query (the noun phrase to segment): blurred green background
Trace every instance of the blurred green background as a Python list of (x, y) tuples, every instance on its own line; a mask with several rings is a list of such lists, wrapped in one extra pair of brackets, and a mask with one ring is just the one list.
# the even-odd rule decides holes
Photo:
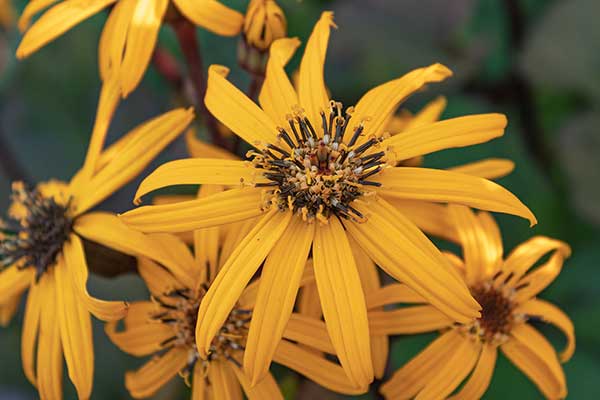
[[(519, 196), (535, 213), (540, 223), (531, 230), (525, 221), (502, 215), (498, 216), (507, 249), (538, 233), (567, 241), (574, 249), (559, 279), (541, 296), (561, 306), (575, 321), (578, 351), (566, 366), (570, 399), (600, 399), (600, 266), (600, 112), (600, 28), (596, 19), (600, 13), (598, 0), (397, 0), (279, 1), (288, 16), (289, 34), (305, 40), (322, 9), (333, 10), (339, 29), (331, 35), (325, 78), (335, 98), (351, 105), (369, 88), (423, 65), (441, 61), (455, 71), (455, 77), (413, 96), (405, 105), (408, 110), (417, 111), (423, 104), (441, 94), (447, 96), (448, 106), (443, 118), (482, 112), (507, 113), (510, 122), (504, 138), (475, 147), (438, 153), (426, 158), (426, 166), (450, 166), (487, 157), (506, 157), (516, 161), (516, 171), (500, 182)], [(0, 207), (6, 209), (11, 179), (20, 174), (33, 182), (53, 178), (68, 179), (82, 162), (92, 126), (100, 86), (97, 68), (97, 43), (106, 15), (102, 13), (83, 23), (26, 60), (18, 63), (13, 56), (21, 35), (15, 30), (0, 31), (0, 132), (4, 170), (0, 170)], [(141, 85), (119, 108), (110, 131), (111, 141), (146, 119), (185, 103), (152, 67)], [(104, 337), (101, 324), (95, 321), (96, 368), (93, 398), (129, 398), (123, 386), (123, 372), (140, 364), (140, 360), (122, 354)], [(0, 330), (0, 399), (36, 399), (36, 392), (26, 381), (20, 365), (20, 328), (23, 316), (20, 312), (8, 327)], [(501, 356), (486, 399), (533, 399), (542, 397), (532, 384)], [(232, 80), (241, 87), (247, 87), (248, 77), (236, 64), (237, 39), (217, 37), (198, 29), (206, 63), (217, 63), (233, 66)], [(133, 299), (145, 297), (144, 287), (134, 275), (114, 279), (92, 278), (92, 291), (100, 297)], [(432, 338), (428, 336), (395, 338), (391, 355), (391, 372), (416, 353)], [(288, 376), (283, 384), (289, 398), (338, 398)], [(136, 181), (105, 202), (101, 208), (119, 212), (129, 209)], [(154, 164), (186, 156), (183, 141), (178, 140)], [(158, 398), (186, 398), (179, 378), (159, 394)], [(159, 43), (179, 57), (174, 35), (168, 28), (163, 28)], [(553, 329), (542, 329), (558, 347), (563, 345), (563, 338)], [(246, 0), (222, 1), (244, 11)], [(74, 390), (66, 383), (66, 398), (73, 398)], [(26, 1), (18, 0), (14, 6), (21, 11)], [(375, 398), (371, 393), (360, 398)]]

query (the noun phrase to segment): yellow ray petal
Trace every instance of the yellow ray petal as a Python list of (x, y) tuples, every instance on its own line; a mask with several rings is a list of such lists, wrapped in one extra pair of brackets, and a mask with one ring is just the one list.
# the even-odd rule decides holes
[(331, 27), (335, 27), (332, 12), (323, 12), (319, 20), (315, 25), (306, 45), (299, 70), (298, 94), (301, 106), (305, 109), (306, 115), (313, 124), (317, 121), (321, 120), (319, 112), (328, 107), (329, 99), (325, 83), (324, 74), (324, 66)]
[(176, 279), (174, 275), (166, 268), (146, 257), (138, 257), (138, 261), (137, 268), (140, 275), (146, 284), (151, 294), (155, 296), (160, 296), (173, 290), (183, 288), (181, 287), (186, 287), (183, 283)]
[(336, 353), (332, 343), (331, 342), (325, 323), (319, 319), (297, 313), (292, 313), (283, 333), (284, 338), (312, 348), (324, 352), (335, 355)]
[(67, 364), (69, 378), (73, 383), (80, 399), (88, 399), (91, 394), (94, 368), (94, 352), (92, 336), (91, 318), (84, 303), (80, 301), (74, 289), (75, 285), (65, 263), (59, 261), (55, 268), (57, 300), (57, 322), (60, 327), (60, 333), (64, 356)]
[[(438, 121), (444, 110), (446, 108), (447, 102), (446, 97), (440, 96), (426, 104), (419, 112), (410, 119), (406, 125), (403, 130), (409, 130), (428, 124)], [(396, 132), (389, 132), (392, 134), (396, 134)]]
[(349, 375), (350, 379), (358, 386), (365, 386), (370, 384), (374, 377), (371, 355), (368, 323), (364, 295), (353, 254), (342, 224), (336, 218), (331, 218), (328, 224), (318, 225), (315, 234), (313, 250), (315, 276), (324, 316), (329, 334), (336, 350), (342, 366)]
[(120, 78), (122, 95), (125, 97), (137, 87), (143, 76), (151, 59), (155, 46), (162, 20), (169, 2), (168, 0), (139, 0), (136, 5), (130, 23), (127, 36), (127, 43), (123, 57), (122, 67), (120, 70)]
[(263, 176), (263, 170), (255, 168), (249, 163), (245, 161), (216, 159), (194, 158), (185, 159), (168, 162), (163, 164), (142, 181), (135, 196), (135, 202), (139, 202), (140, 198), (146, 194), (158, 189), (170, 186), (179, 185), (194, 185), (205, 184), (252, 186), (256, 183), (267, 183), (271, 181)]
[[(322, 317), (322, 310), (317, 288), (316, 283), (314, 280), (305, 284), (301, 289), (299, 293), (298, 300), (298, 310), (300, 314), (311, 317), (319, 319)], [(305, 269), (305, 271), (310, 268), (312, 271), (312, 260), (309, 260)]]
[(228, 361), (217, 361), (211, 363), (208, 368), (208, 378), (212, 388), (213, 399), (234, 400), (242, 400), (243, 398), (240, 385), (236, 376), (231, 367), (229, 366)]
[(535, 216), (516, 196), (504, 188), (491, 181), (478, 177), (442, 170), (419, 168), (400, 167), (386, 169), (372, 180), (382, 183), (380, 192), (388, 196), (404, 199), (422, 200), (445, 203), (455, 203), (490, 211), (501, 212), (518, 216), (528, 219), (533, 227), (537, 222)]
[(461, 344), (455, 350), (454, 354), (448, 359), (446, 364), (439, 373), (434, 376), (419, 393), (414, 400), (432, 400), (445, 398), (456, 389), (463, 380), (472, 370), (480, 354), (481, 346), (480, 342), (474, 342), (467, 340), (463, 340)]
[(175, 204), (181, 202), (193, 200), (197, 198), (195, 195), (175, 194), (170, 194), (166, 195), (157, 195), (153, 196), (152, 201), (152, 205), (156, 205)]
[(186, 0), (173, 0), (177, 7), (185, 17), (195, 24), (219, 35), (226, 36), (235, 36), (240, 32), (244, 19), (242, 14), (224, 5), (220, 2), (216, 0), (196, 0), (192, 1)]
[(529, 347), (515, 340), (510, 340), (500, 347), (505, 356), (530, 379), (547, 398), (552, 399), (556, 399), (565, 398), (567, 394), (565, 379), (557, 359), (554, 367), (550, 367), (540, 356)]
[(414, 200), (400, 199), (392, 197), (384, 196), (386, 200), (396, 208), (422, 230), (428, 234), (454, 242), (458, 242), (459, 240), (457, 233), (449, 218), (447, 210), (445, 205), (418, 200)]
[(20, 16), (18, 22), (18, 27), (21, 32), (23, 32), (29, 27), (31, 20), (36, 14), (58, 1), (59, 0), (31, 0), (26, 6)]
[(201, 302), (198, 314), (198, 322), (196, 330), (196, 340), (198, 351), (201, 357), (206, 357), (213, 338), (216, 333), (220, 328), (243, 291), (248, 282), (281, 236), (288, 225), (291, 218), (291, 212), (282, 212), (277, 209), (273, 209), (260, 220), (233, 252), (215, 279)]
[(388, 305), (398, 303), (426, 303), (426, 300), (407, 285), (398, 283), (394, 283), (385, 286), (377, 290), (366, 294), (366, 303), (369, 310)]
[(0, 305), (0, 326), (5, 327), (9, 324), (12, 318), (15, 314), (19, 306), (21, 298), (21, 294), (11, 297), (6, 303)]
[(212, 65), (209, 69), (208, 76), (207, 91), (205, 99), (206, 108), (222, 123), (233, 132), (250, 144), (256, 147), (262, 147), (269, 143), (274, 143), (278, 141), (276, 124), (251, 100), (247, 96), (228, 81), (226, 77), (229, 72), (229, 68), (219, 65)]
[(58, 315), (57, 308), (57, 298), (54, 271), (47, 271), (41, 278), (39, 283), (40, 287), (40, 296), (44, 303), (43, 312), (41, 313), (37, 352), (37, 388), (40, 395), (41, 399), (61, 399), (63, 392), (62, 388), (63, 382), (63, 358), (60, 333), (60, 326), (57, 322)]
[[(385, 201), (379, 198), (367, 207), (357, 204), (356, 208), (369, 218), (365, 223), (345, 222), (346, 229), (377, 264), (391, 276), (407, 285), (451, 318), (460, 322), (467, 322), (479, 315), (479, 306), (472, 297), (466, 285), (460, 276), (436, 248), (417, 227)], [(383, 234), (387, 237), (386, 241), (381, 240)]]
[(483, 345), (476, 365), (470, 377), (465, 384), (457, 394), (450, 397), (449, 400), (478, 400), (484, 395), (490, 383), (493, 373), (497, 357), (497, 350), (495, 346), (491, 345)]
[(250, 380), (246, 376), (242, 370), (232, 363), (228, 366), (232, 369), (243, 388), (248, 400), (262, 400), (267, 399), (280, 400), (284, 399), (279, 387), (272, 374), (268, 373), (261, 381), (254, 385), (252, 385)]
[(4, 304), (8, 302), (13, 298), (23, 292), (26, 288), (32, 284), (35, 276), (35, 268), (30, 268), (18, 269), (16, 265), (13, 265), (0, 271), (0, 304)]
[(369, 327), (372, 335), (388, 335), (411, 334), (429, 332), (441, 329), (452, 325), (453, 321), (434, 307), (427, 305), (420, 306), (404, 307), (400, 309), (389, 311), (369, 311), (368, 315), (369, 319)]
[(192, 393), (191, 400), (211, 400), (209, 392), (210, 386), (207, 381), (207, 375), (205, 370), (203, 367), (201, 359), (194, 364), (194, 369), (192, 385)]
[(251, 188), (233, 189), (207, 197), (175, 204), (140, 207), (120, 215), (120, 219), (131, 228), (145, 232), (183, 232), (231, 223), (259, 216), (263, 213), (261, 209), (263, 195), (262, 190)]
[(87, 0), (68, 0), (60, 3), (44, 13), (27, 32), (23, 38), (16, 52), (18, 58), (24, 58), (56, 38), (82, 21), (97, 13), (117, 0), (97, 0), (91, 2)]
[(80, 197), (77, 202), (75, 212), (79, 214), (94, 206), (138, 175), (154, 158), (160, 152), (177, 137), (194, 118), (193, 110), (179, 109), (166, 113), (147, 122), (135, 129), (136, 133), (134, 137), (128, 138), (127, 145), (122, 147), (110, 162), (82, 187)]
[[(239, 244), (256, 225), (261, 217), (255, 217), (223, 226), (221, 231), (225, 230), (223, 240), (219, 261), (219, 270), (229, 258), (234, 250)], [(210, 281), (214, 279), (216, 275), (211, 269)]]
[(105, 332), (112, 342), (123, 351), (136, 356), (144, 356), (152, 354), (164, 348), (162, 344), (167, 340), (177, 335), (177, 330), (172, 326), (154, 321), (150, 321), (151, 314), (144, 313), (139, 318), (145, 318), (145, 320), (122, 331), (117, 331), (117, 321), (113, 321), (105, 324)]
[[(129, 311), (126, 317), (121, 320), (125, 329), (132, 329), (135, 327), (148, 322), (148, 316), (157, 313), (161, 308), (155, 303), (151, 301), (135, 301), (130, 304)], [(119, 321), (114, 321), (118, 327)]]
[(553, 282), (560, 272), (564, 262), (564, 255), (560, 252), (555, 252), (546, 263), (526, 275), (516, 283), (514, 285), (516, 292), (513, 299), (516, 303), (521, 303), (526, 301), (535, 296)]
[(509, 174), (514, 170), (515, 166), (514, 162), (508, 159), (492, 158), (482, 160), (450, 168), (448, 170), (455, 172), (476, 176), (487, 179), (499, 179)]
[(151, 236), (157, 244), (159, 244), (165, 257), (171, 261), (162, 264), (185, 286), (183, 287), (195, 288), (199, 280), (202, 280), (201, 274), (202, 270), (198, 268), (195, 263), (194, 256), (186, 243), (176, 236), (171, 234), (155, 234)]
[(424, 125), (405, 131), (398, 135), (393, 136), (383, 141), (382, 145), (394, 154), (396, 159), (403, 160), (418, 156), (424, 155), (445, 149), (463, 147), (486, 142), (492, 139), (503, 135), (507, 122), (506, 116), (500, 114), (479, 114), (459, 117)]
[(25, 375), (32, 385), (36, 386), (35, 363), (35, 348), (38, 331), (40, 324), (42, 303), (48, 300), (42, 297), (43, 291), (39, 282), (30, 287), (27, 299), (22, 329), (21, 346), (21, 356), (23, 368)]
[(249, 330), (243, 362), (245, 372), (254, 386), (268, 373), (271, 361), (277, 345), (280, 340), (293, 309), (301, 278), (310, 250), (314, 234), (314, 224), (308, 224), (299, 216), (294, 216), (284, 232), (272, 249), (267, 257), (261, 273), (261, 280)]
[(459, 334), (453, 329), (443, 334), (430, 344), (416, 356), (394, 373), (392, 377), (381, 386), (380, 392), (388, 399), (400, 400), (407, 399), (411, 399), (429, 382), (436, 376), (454, 354), (456, 349), (462, 345), (465, 341), (464, 337)]
[(502, 261), (502, 247), (498, 248), (495, 237), (489, 238), (479, 218), (472, 210), (467, 207), (459, 205), (448, 205), (448, 211), (451, 219), (454, 223), (455, 228), (458, 233), (462, 247), (465, 264), (466, 280), (469, 285), (473, 286), (493, 276)]
[(75, 235), (71, 235), (70, 240), (65, 243), (63, 250), (65, 267), (70, 275), (72, 286), (77, 292), (78, 296), (77, 299), (85, 305), (88, 311), (98, 318), (104, 321), (117, 320), (126, 315), (128, 304), (122, 301), (108, 301), (100, 300), (90, 295), (87, 289), (88, 270), (84, 251), (81, 239)]
[[(193, 233), (194, 241), (194, 251), (195, 263), (198, 269), (200, 269), (198, 284), (214, 279), (219, 266), (219, 251), (221, 247), (221, 234), (222, 228), (218, 226), (209, 228), (195, 230)], [(204, 185), (199, 189), (198, 198), (206, 197), (212, 194), (218, 193), (224, 190), (223, 186), (213, 185)]]
[(194, 129), (190, 128), (185, 134), (185, 138), (188, 151), (191, 157), (199, 158), (214, 158), (230, 160), (235, 160), (239, 159), (236, 155), (222, 148), (203, 141), (197, 138)]
[(126, 226), (117, 216), (104, 212), (92, 212), (79, 217), (75, 223), (74, 229), (78, 234), (87, 239), (132, 256), (142, 256), (150, 258), (158, 262), (167, 268), (182, 282), (194, 282), (194, 276), (189, 272), (193, 265), (193, 260), (186, 249), (188, 257), (181, 262), (183, 255), (179, 253), (179, 257), (173, 257), (170, 252), (175, 245), (175, 249), (182, 249), (183, 244), (174, 238), (155, 237), (143, 234)]
[[(354, 114), (353, 114), (350, 125), (346, 132), (351, 133), (360, 123), (364, 123), (365, 131), (369, 135), (381, 136), (384, 131), (386, 123), (396, 110), (399, 105), (409, 96), (420, 89), (428, 83), (442, 81), (453, 74), (446, 66), (439, 64), (432, 64), (432, 65), (414, 70), (397, 79), (388, 82), (378, 86), (368, 91), (359, 101), (356, 105)], [(410, 131), (393, 137), (415, 136), (420, 134), (414, 134)], [(407, 159), (417, 155), (426, 154), (420, 153), (412, 156), (404, 157), (398, 157), (398, 159)], [(400, 143), (405, 143), (405, 139), (399, 139)], [(416, 127), (414, 132), (419, 131)], [(425, 126), (432, 126), (432, 123)], [(423, 131), (427, 132), (426, 127)], [(396, 143), (392, 141), (389, 143)]]
[(271, 119), (282, 127), (287, 127), (287, 115), (292, 113), (294, 107), (299, 105), (298, 97), (295, 90), (286, 73), (284, 68), (294, 54), (301, 42), (296, 38), (284, 38), (275, 41), (271, 44), (268, 62), (266, 68), (266, 76), (259, 97), (259, 101), (262, 108), (271, 118)]
[(138, 398), (149, 397), (175, 376), (181, 370), (185, 367), (188, 361), (188, 349), (176, 347), (163, 355), (152, 359), (139, 369), (133, 372), (127, 372), (125, 376), (125, 385), (132, 396)]
[(535, 236), (514, 248), (505, 260), (502, 270), (503, 274), (499, 278), (505, 278), (511, 276), (507, 283), (513, 285), (537, 262), (545, 255), (551, 252), (557, 252), (561, 254), (563, 259), (568, 258), (572, 252), (569, 245), (562, 241), (543, 236)]
[(533, 316), (539, 318), (543, 321), (554, 325), (563, 332), (567, 340), (566, 345), (560, 355), (561, 362), (566, 362), (571, 358), (575, 350), (575, 341), (574, 328), (573, 324), (569, 318), (564, 312), (554, 305), (545, 301), (537, 299), (531, 299), (518, 307), (515, 311), (517, 313), (522, 313), (528, 316)]
[(301, 374), (320, 385), (333, 391), (345, 394), (353, 395), (365, 393), (368, 389), (368, 386), (358, 387), (351, 382), (342, 368), (338, 365), (312, 352), (290, 342), (283, 340), (280, 343), (274, 356), (274, 361), (287, 367)]

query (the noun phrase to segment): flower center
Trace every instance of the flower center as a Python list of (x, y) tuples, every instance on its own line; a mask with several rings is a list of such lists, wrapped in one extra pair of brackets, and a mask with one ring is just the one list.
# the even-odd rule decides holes
[(291, 152), (269, 143), (266, 149), (249, 153), (255, 167), (265, 169), (264, 176), (272, 182), (256, 185), (263, 187), (273, 187), (272, 193), (279, 208), (301, 213), (305, 220), (317, 219), (324, 221), (332, 215), (348, 219), (364, 220), (364, 216), (351, 205), (353, 201), (369, 192), (365, 187), (381, 185), (368, 179), (381, 171), (385, 162), (385, 151), (372, 152), (372, 148), (380, 143), (379, 139), (373, 137), (357, 145), (364, 128), (362, 123), (355, 128), (352, 134), (346, 135), (346, 129), (351, 118), (352, 107), (342, 114), (342, 104), (332, 101), (328, 112), (321, 111), (322, 138), (318, 136), (311, 122), (299, 109), (288, 117), (289, 129), (279, 128), (279, 137), (291, 150)]
[(73, 221), (69, 214), (69, 202), (61, 203), (56, 197), (44, 195), (39, 185), (36, 189), (28, 189), (21, 183), (13, 184), (12, 204), (8, 221), (0, 222), (0, 263), (3, 268), (14, 264), (19, 268), (31, 267), (36, 269), (36, 279), (40, 277), (48, 268), (55, 264), (57, 258), (72, 231)]
[(515, 305), (506, 295), (501, 289), (496, 289), (490, 284), (483, 284), (478, 286), (471, 288), (471, 293), (481, 306), (481, 317), (470, 325), (463, 327), (471, 334), (477, 337), (482, 341), (500, 344), (506, 341), (513, 326), (516, 321), (516, 317), (514, 313)]
[[(202, 299), (209, 288), (202, 286), (197, 293), (190, 289), (177, 289), (152, 299), (159, 305), (160, 310), (151, 317), (160, 322), (174, 326), (177, 334), (160, 343), (162, 347), (184, 346), (190, 349), (188, 365), (182, 373), (185, 377), (192, 371), (199, 356), (196, 345), (195, 336), (199, 306)], [(205, 369), (210, 362), (217, 359), (228, 360), (239, 365), (238, 356), (236, 359), (236, 354), (244, 350), (251, 317), (252, 311), (236, 306), (231, 312), (219, 331), (214, 338), (209, 349), (208, 360), (205, 361)]]

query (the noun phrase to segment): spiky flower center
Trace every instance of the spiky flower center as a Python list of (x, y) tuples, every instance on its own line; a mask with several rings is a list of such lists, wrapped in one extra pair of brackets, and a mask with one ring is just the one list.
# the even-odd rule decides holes
[(266, 170), (264, 176), (272, 182), (256, 185), (272, 189), (272, 198), (280, 209), (289, 209), (300, 214), (307, 220), (319, 219), (323, 221), (334, 215), (346, 219), (363, 220), (364, 216), (352, 205), (353, 201), (370, 192), (367, 188), (381, 185), (368, 179), (381, 171), (385, 162), (386, 151), (373, 152), (373, 148), (380, 143), (380, 139), (373, 137), (363, 141), (359, 139), (363, 136), (364, 124), (358, 124), (351, 134), (346, 132), (352, 115), (352, 107), (342, 113), (342, 104), (332, 101), (328, 112), (321, 111), (322, 136), (318, 135), (311, 122), (300, 109), (295, 110), (288, 118), (289, 129), (279, 128), (279, 137), (286, 145), (278, 146), (270, 143), (265, 149), (248, 153), (255, 167)]
[(55, 197), (44, 196), (38, 188), (28, 189), (21, 182), (13, 185), (11, 214), (8, 220), (0, 224), (0, 262), (3, 268), (14, 265), (20, 268), (35, 268), (37, 279), (53, 265), (72, 231), (73, 221), (69, 214), (69, 203), (63, 204), (57, 201)]
[[(175, 328), (176, 335), (169, 338), (160, 344), (164, 347), (182, 346), (189, 349), (188, 365), (181, 375), (187, 376), (193, 369), (199, 357), (196, 345), (195, 336), (199, 306), (209, 287), (203, 286), (196, 292), (188, 288), (174, 290), (152, 299), (159, 305), (159, 311), (152, 315), (153, 319), (162, 323), (169, 324)], [(206, 369), (210, 362), (217, 359), (230, 361), (238, 364), (238, 358), (235, 354), (244, 350), (250, 323), (252, 311), (236, 306), (231, 312), (219, 331), (212, 340), (209, 352), (208, 359), (203, 362)]]

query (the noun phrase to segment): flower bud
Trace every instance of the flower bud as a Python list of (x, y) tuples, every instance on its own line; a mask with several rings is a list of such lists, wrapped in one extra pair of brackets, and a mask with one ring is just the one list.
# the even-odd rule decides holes
[(284, 13), (275, 0), (251, 0), (246, 13), (244, 25), (244, 36), (247, 44), (261, 51), (266, 51), (274, 40), (287, 36), (287, 23)]

